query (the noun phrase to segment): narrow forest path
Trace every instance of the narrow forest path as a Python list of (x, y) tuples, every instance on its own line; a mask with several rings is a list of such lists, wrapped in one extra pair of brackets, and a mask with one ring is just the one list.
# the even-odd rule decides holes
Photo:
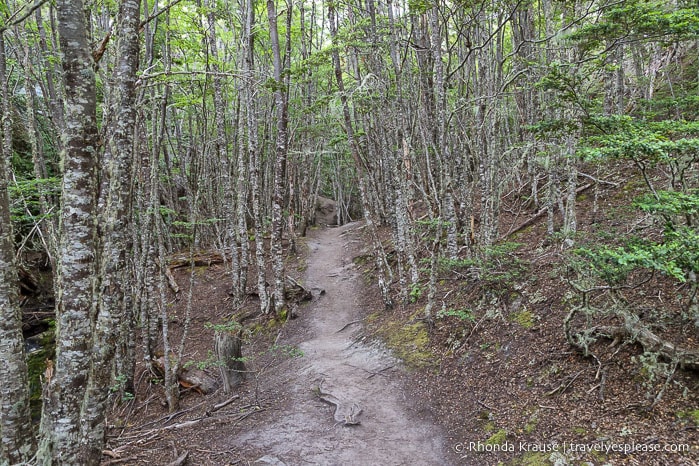
[[(241, 449), (252, 448), (266, 453), (261, 462), (292, 465), (444, 465), (450, 463), (449, 448), (439, 427), (419, 415), (420, 409), (406, 394), (399, 376), (401, 364), (379, 347), (356, 342), (357, 335), (361, 332), (362, 302), (365, 295), (361, 276), (352, 261), (353, 253), (361, 245), (353, 232), (360, 224), (355, 223), (341, 227), (314, 231), (307, 242), (309, 249), (305, 285), (314, 291), (314, 300), (299, 311), (299, 327), (281, 336), (279, 344), (293, 344), (303, 352), (303, 357), (292, 360), (291, 366), (284, 370), (284, 386), (289, 392), (289, 402), (283, 410), (275, 413), (262, 423), (244, 432), (232, 441)], [(346, 426), (335, 423), (333, 406), (320, 400), (314, 389), (323, 380), (323, 392), (329, 392), (349, 406), (355, 403), (364, 410), (358, 417), (360, 425)]]

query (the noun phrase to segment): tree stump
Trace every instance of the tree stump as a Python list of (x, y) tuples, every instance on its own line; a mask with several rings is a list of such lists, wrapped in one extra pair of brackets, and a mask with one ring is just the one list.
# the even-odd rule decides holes
[(243, 381), (245, 377), (245, 366), (242, 359), (242, 341), (240, 332), (234, 334), (228, 331), (216, 331), (215, 336), (215, 348), (219, 363), (223, 381), (224, 391), (226, 394), (230, 394), (232, 389), (240, 385)]

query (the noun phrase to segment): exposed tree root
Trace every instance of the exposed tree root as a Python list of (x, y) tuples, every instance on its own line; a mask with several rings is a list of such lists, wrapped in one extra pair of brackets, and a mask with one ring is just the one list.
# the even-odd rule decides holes
[(564, 321), (564, 329), (567, 340), (571, 346), (588, 356), (589, 352), (584, 340), (597, 336), (603, 336), (616, 342), (621, 341), (637, 342), (642, 346), (645, 352), (655, 353), (664, 360), (670, 362), (680, 368), (695, 370), (699, 370), (699, 351), (684, 348), (664, 340), (651, 331), (635, 316), (625, 310), (617, 310), (617, 314), (624, 319), (623, 325), (601, 325), (592, 327), (581, 332), (574, 333), (571, 328), (571, 320), (580, 309), (580, 306), (572, 309)]

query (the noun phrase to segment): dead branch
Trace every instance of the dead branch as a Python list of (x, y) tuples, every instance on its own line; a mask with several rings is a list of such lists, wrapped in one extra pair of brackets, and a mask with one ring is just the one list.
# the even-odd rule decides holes
[[(527, 220), (521, 224), (517, 227), (505, 234), (503, 238), (507, 238), (535, 223), (548, 212), (548, 208), (542, 208), (532, 217)], [(578, 195), (592, 187), (595, 183), (590, 183), (576, 189), (576, 195)]]
[(178, 285), (172, 273), (170, 268), (165, 268), (165, 274), (168, 281), (168, 284), (175, 294), (178, 294), (180, 290)]
[(178, 457), (175, 461), (168, 463), (168, 465), (166, 466), (180, 466), (184, 464), (187, 460), (189, 455), (189, 451), (185, 451), (185, 453), (184, 453)]
[(100, 463), (104, 466), (133, 462), (139, 458), (136, 456), (128, 456), (130, 457), (119, 458), (111, 460), (104, 462)]
[(165, 12), (166, 12), (174, 6), (181, 2), (183, 0), (175, 0), (170, 3), (162, 8), (158, 11), (142, 21), (139, 26), (139, 32), (141, 32), (147, 24)]
[(19, 14), (26, 6), (26, 4), (13, 13), (5, 20), (6, 24), (0, 27), (0, 35), (15, 25), (20, 23), (27, 19), (33, 13), (47, 2), (49, 0), (42, 0), (40, 1), (36, 1), (25, 13), (20, 16)]
[(187, 266), (196, 266), (194, 267), (209, 266), (225, 262), (222, 254), (218, 252), (204, 251), (191, 254), (186, 252), (174, 254), (167, 258), (167, 263), (170, 270)]
[(235, 395), (224, 401), (224, 402), (215, 405), (208, 411), (206, 412), (209, 414), (219, 410), (227, 406), (233, 402), (234, 401), (240, 398), (240, 396), (239, 395)]
[(564, 381), (557, 387), (554, 389), (546, 393), (546, 396), (551, 396), (557, 393), (564, 393), (582, 373), (584, 371), (582, 370), (581, 370), (572, 377), (567, 383)]
[(105, 52), (108, 44), (111, 37), (111, 31), (108, 31), (105, 36), (97, 47), (97, 48), (92, 51), (92, 55), (95, 65), (97, 65), (101, 59)]
[(640, 322), (631, 323), (627, 321), (624, 326), (601, 326), (593, 328), (594, 333), (611, 338), (618, 338), (638, 342), (643, 348), (645, 352), (656, 353), (663, 359), (670, 362), (677, 363), (679, 367), (687, 369), (699, 370), (699, 351), (686, 349), (664, 340), (656, 335), (644, 325)]
[(346, 324), (341, 328), (334, 333), (340, 333), (350, 326), (354, 324), (357, 324), (362, 322), (362, 320), (360, 318), (359, 320), (355, 320), (350, 322)]

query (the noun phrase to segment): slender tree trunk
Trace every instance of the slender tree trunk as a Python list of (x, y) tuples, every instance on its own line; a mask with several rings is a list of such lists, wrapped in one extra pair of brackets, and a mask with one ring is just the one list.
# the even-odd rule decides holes
[(366, 223), (371, 234), (374, 247), (375, 257), (378, 275), (378, 282), (384, 303), (389, 308), (393, 306), (393, 302), (390, 292), (386, 274), (387, 265), (384, 252), (377, 234), (376, 227), (371, 214), (371, 209), (365, 186), (365, 179), (364, 166), (355, 137), (347, 96), (345, 91), (344, 80), (337, 45), (337, 29), (334, 2), (328, 2), (328, 18), (331, 36), (334, 46), (332, 50), (332, 58), (336, 81), (341, 99), (345, 130), (357, 174), (359, 194)]
[(262, 188), (261, 157), (259, 153), (258, 134), (258, 125), (254, 95), (254, 37), (253, 33), (254, 15), (253, 0), (245, 0), (244, 67), (244, 80), (242, 92), (246, 106), (246, 119), (248, 138), (248, 160), (250, 167), (250, 181), (251, 185), (255, 243), (256, 248), (257, 288), (260, 304), (260, 308), (263, 313), (268, 313), (270, 309), (269, 298), (266, 281), (266, 262), (264, 246), (264, 227), (262, 215)]
[(272, 260), (272, 266), (275, 280), (274, 293), (274, 303), (275, 311), (278, 315), (285, 308), (284, 283), (285, 283), (282, 240), (283, 226), (283, 218), (282, 207), (284, 203), (284, 186), (286, 166), (288, 127), (288, 100), (286, 96), (287, 92), (282, 79), (282, 66), (277, 24), (277, 14), (274, 0), (267, 0), (268, 19), (270, 27), (270, 38), (273, 57), (275, 88), (274, 96), (277, 115), (276, 154), (274, 166), (274, 174), (272, 208), (272, 232), (270, 248)]
[(0, 85), (2, 96), (2, 139), (0, 139), (0, 362), (0, 378), (3, 382), (0, 388), (0, 464), (17, 464), (27, 462), (34, 452), (35, 446), (30, 414), (28, 374), (25, 355), (21, 316), (18, 304), (17, 288), (18, 280), (15, 256), (8, 190), (9, 170), (9, 159), (6, 149), (11, 149), (11, 139), (10, 102), (8, 94), (4, 35), (0, 31)]
[(232, 174), (233, 163), (229, 154), (229, 141), (225, 116), (227, 107), (223, 93), (223, 79), (220, 73), (220, 61), (217, 43), (217, 36), (215, 12), (215, 2), (207, 1), (206, 6), (209, 10), (207, 14), (207, 38), (212, 61), (210, 68), (214, 73), (213, 79), (214, 89), (214, 100), (215, 144), (221, 171), (221, 185), (223, 192), (223, 212), (225, 221), (224, 226), (225, 230), (224, 237), (224, 251), (231, 250), (231, 268), (233, 280), (232, 292), (236, 300), (240, 300), (245, 290), (241, 288), (241, 272), (240, 268), (238, 222), (235, 215), (237, 211), (235, 205), (237, 198), (233, 189)]

